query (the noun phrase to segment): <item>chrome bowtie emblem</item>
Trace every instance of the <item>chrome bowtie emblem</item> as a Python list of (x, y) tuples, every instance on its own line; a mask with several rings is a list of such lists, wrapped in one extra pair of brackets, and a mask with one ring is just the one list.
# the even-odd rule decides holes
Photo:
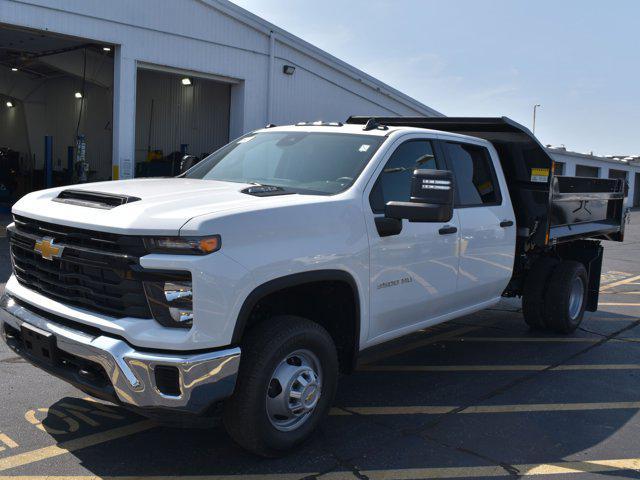
[(50, 237), (45, 237), (40, 240), (35, 242), (34, 251), (39, 252), (43, 259), (52, 261), (55, 258), (60, 258), (64, 249), (64, 246), (54, 245), (54, 239)]

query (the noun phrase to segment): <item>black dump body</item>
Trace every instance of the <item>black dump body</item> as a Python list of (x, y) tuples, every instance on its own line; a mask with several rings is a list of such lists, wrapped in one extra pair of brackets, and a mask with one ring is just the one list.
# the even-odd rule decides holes
[[(570, 241), (590, 238), (623, 241), (625, 217), (624, 198), (628, 189), (623, 179), (604, 179), (580, 177), (554, 176), (554, 161), (544, 148), (527, 128), (508, 118), (440, 117), (436, 118), (416, 117), (374, 117), (379, 125), (416, 127), (457, 133), (482, 138), (491, 142), (497, 151), (506, 178), (516, 217), (518, 238), (517, 253), (523, 253)], [(373, 117), (360, 117), (352, 116), (346, 122), (350, 124), (365, 124)]]

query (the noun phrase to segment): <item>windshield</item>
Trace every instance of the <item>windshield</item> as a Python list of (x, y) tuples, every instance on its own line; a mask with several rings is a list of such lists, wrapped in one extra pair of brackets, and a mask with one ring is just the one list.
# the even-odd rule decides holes
[(298, 193), (331, 194), (339, 193), (351, 185), (383, 141), (384, 137), (368, 135), (361, 135), (319, 132), (264, 132), (245, 136), (216, 151), (184, 174), (185, 178), (193, 178), (244, 183), (251, 183), (281, 187), (286, 191)]

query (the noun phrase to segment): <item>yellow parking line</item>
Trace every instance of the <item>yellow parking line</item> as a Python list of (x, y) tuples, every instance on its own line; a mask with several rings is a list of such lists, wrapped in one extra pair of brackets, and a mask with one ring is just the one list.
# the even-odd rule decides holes
[(151, 429), (158, 424), (150, 420), (144, 420), (139, 422), (105, 431), (70, 440), (46, 447), (3, 458), (0, 459), (0, 471), (4, 471), (9, 469), (47, 459), (85, 448), (89, 447)]
[(640, 303), (625, 303), (605, 302), (600, 302), (599, 301), (598, 306), (618, 306), (631, 307), (635, 307), (640, 306)]
[[(458, 412), (464, 414), (482, 414), (505, 413), (575, 411), (633, 409), (640, 409), (640, 402), (612, 402), (590, 403), (568, 403), (534, 404), (496, 405), (484, 405), (468, 407)], [(342, 416), (354, 414), (367, 415), (433, 415), (444, 414), (460, 408), (459, 406), (432, 406), (416, 405), (414, 406), (347, 407), (336, 407), (331, 410), (330, 415)]]
[(635, 276), (631, 277), (625, 279), (606, 284), (601, 286), (600, 291), (601, 291), (612, 288), (618, 286), (627, 284), (640, 280), (640, 275)]
[(585, 318), (585, 321), (591, 320), (594, 321), (627, 321), (629, 322), (638, 320), (638, 317), (625, 316), (611, 317), (607, 317), (591, 316), (587, 318)]
[[(368, 365), (358, 369), (361, 371), (382, 372), (479, 372), (502, 371), (540, 371), (552, 367), (549, 365), (526, 365), (523, 364), (519, 365), (396, 365)], [(551, 368), (551, 370), (565, 371), (598, 370), (635, 370), (640, 369), (640, 364), (573, 364), (571, 365), (561, 365)]]
[(448, 339), (445, 341), (476, 342), (540, 342), (563, 343), (595, 343), (602, 340), (602, 338), (588, 337), (462, 337), (454, 339)]

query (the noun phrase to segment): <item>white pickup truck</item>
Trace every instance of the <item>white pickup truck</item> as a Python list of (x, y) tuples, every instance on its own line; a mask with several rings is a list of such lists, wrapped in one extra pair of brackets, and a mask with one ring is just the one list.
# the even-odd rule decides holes
[(8, 227), (13, 272), (0, 303), (1, 332), (6, 343), (29, 361), (90, 394), (156, 417), (205, 416), (222, 404), (227, 431), (241, 446), (264, 456), (278, 455), (307, 438), (331, 408), (339, 373), (351, 372), (363, 350), (412, 332), (492, 306), (504, 296), (523, 296), (523, 314), (529, 326), (568, 333), (576, 329), (585, 311), (597, 309), (603, 239), (622, 241), (624, 230), (624, 181), (554, 176), (552, 160), (527, 129), (506, 118), (350, 118), (345, 124), (318, 122), (260, 129), (231, 142), (176, 178), (136, 179), (48, 189), (27, 195), (13, 206), (14, 222)]

